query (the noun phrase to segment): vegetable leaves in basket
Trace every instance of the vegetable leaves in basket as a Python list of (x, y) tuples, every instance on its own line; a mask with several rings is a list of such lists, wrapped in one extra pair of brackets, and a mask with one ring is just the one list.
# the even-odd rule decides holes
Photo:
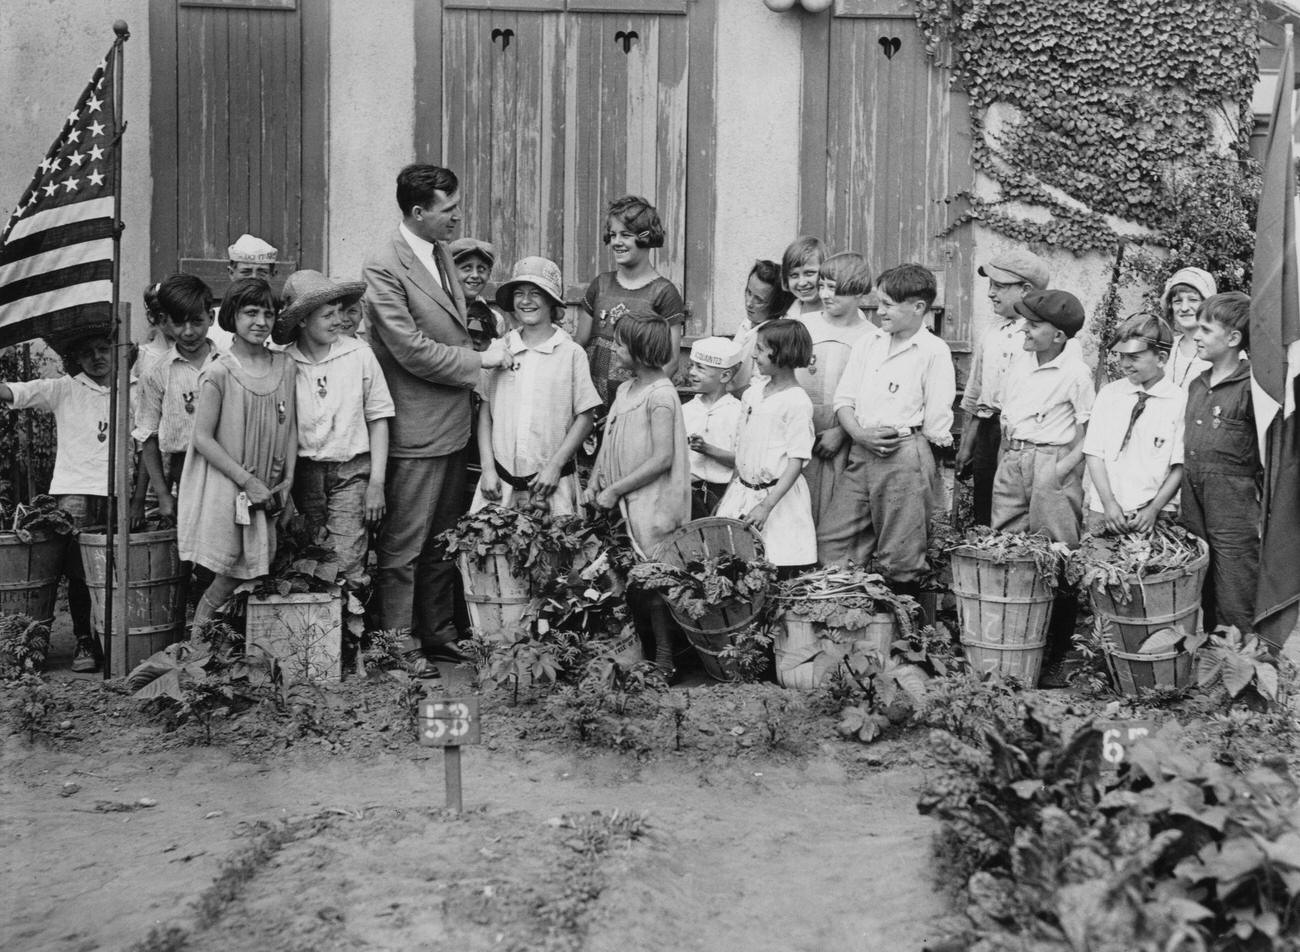
[(986, 560), (999, 564), (1017, 560), (1033, 560), (1038, 572), (1049, 587), (1056, 587), (1059, 575), (1064, 571), (1072, 551), (1066, 544), (1054, 542), (1044, 535), (1001, 531), (982, 526), (968, 530), (963, 542), (953, 547), (952, 552)]
[(894, 593), (881, 575), (854, 568), (842, 569), (832, 567), (800, 575), (780, 585), (775, 596), (779, 612), (802, 616), (811, 622), (838, 629), (854, 630), (866, 627), (876, 613), (893, 613), (905, 638), (914, 632), (914, 618), (919, 606), (913, 598)]
[(1159, 573), (1186, 569), (1202, 556), (1205, 544), (1181, 527), (1171, 524), (1157, 523), (1150, 532), (1115, 535), (1085, 536), (1066, 564), (1066, 577), (1085, 589), (1096, 585), (1122, 595), (1122, 600), (1128, 601), (1132, 584), (1138, 584), (1145, 578)]
[(77, 531), (70, 514), (59, 506), (55, 498), (49, 495), (38, 495), (33, 498), (30, 504), (18, 502), (13, 506), (12, 513), (6, 509), (3, 513), (3, 526), (7, 526), (24, 544), (32, 544), (35, 532), (44, 531), (62, 535), (70, 535)]
[(694, 620), (700, 620), (723, 603), (750, 601), (766, 593), (776, 577), (776, 567), (765, 560), (746, 560), (728, 552), (714, 557), (689, 561), (681, 568), (665, 562), (643, 562), (632, 567), (629, 574), (629, 584), (641, 589), (657, 591), (676, 608)]

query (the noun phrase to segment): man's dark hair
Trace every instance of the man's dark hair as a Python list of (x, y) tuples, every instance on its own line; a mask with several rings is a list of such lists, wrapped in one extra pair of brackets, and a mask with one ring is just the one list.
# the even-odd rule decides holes
[(403, 217), (409, 215), (415, 206), (431, 208), (436, 201), (435, 192), (442, 192), (446, 197), (455, 194), (459, 188), (458, 178), (451, 170), (431, 164), (411, 164), (402, 169), (398, 174), (396, 182), (396, 200)]

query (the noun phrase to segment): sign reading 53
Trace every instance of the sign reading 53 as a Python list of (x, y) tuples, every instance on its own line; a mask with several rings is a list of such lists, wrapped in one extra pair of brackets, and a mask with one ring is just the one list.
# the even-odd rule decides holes
[(419, 742), (426, 746), (460, 746), (480, 743), (480, 726), (479, 699), (474, 696), (455, 698), (446, 698), (424, 702), (420, 706)]

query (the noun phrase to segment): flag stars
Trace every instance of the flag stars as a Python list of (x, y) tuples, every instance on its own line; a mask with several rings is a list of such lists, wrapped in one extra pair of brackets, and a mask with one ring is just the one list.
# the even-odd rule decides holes
[(69, 143), (79, 143), (81, 138), (82, 130), (75, 128), (69, 131), (67, 138)]
[(64, 184), (70, 194), (76, 190), (80, 181), (80, 179), (73, 177), (68, 177), (63, 184)]
[(104, 135), (105, 127), (103, 124), (96, 121), (90, 125), (90, 132), (93, 137), (101, 137)]
[(104, 152), (105, 151), (96, 145), (92, 145), (89, 155), (91, 161), (98, 161), (102, 159)]
[(75, 151), (68, 156), (69, 160), (73, 166), (80, 168), (80, 167), (87, 157), (87, 155), (78, 151)]
[(92, 168), (88, 176), (88, 181), (95, 186), (101, 186), (103, 183), (104, 177), (97, 168)]
[(70, 125), (75, 125), (78, 121), (80, 117), (80, 114), (78, 110), (74, 109), (67, 118), (66, 123)]
[(103, 100), (93, 95), (88, 100), (86, 105), (87, 115), (99, 112), (103, 104)]
[(58, 185), (51, 181), (46, 184), (43, 189), (48, 197), (52, 197), (57, 193)]

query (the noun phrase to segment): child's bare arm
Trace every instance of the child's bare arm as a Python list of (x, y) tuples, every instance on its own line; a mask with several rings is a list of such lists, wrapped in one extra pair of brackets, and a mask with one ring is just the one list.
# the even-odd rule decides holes
[(484, 399), (477, 410), (476, 434), (481, 472), (479, 486), (484, 498), (495, 502), (501, 498), (501, 482), (496, 470), (496, 462), (492, 442), (492, 421), (490, 403)]
[(153, 486), (158, 499), (158, 508), (160, 517), (170, 522), (175, 518), (175, 504), (166, 483), (163, 467), (163, 462), (156, 433), (147, 438), (142, 449), (142, 458), (149, 481)]
[(221, 393), (214, 385), (203, 385), (197, 400), (193, 436), (194, 450), (201, 455), (219, 472), (226, 476), (248, 495), (250, 503), (262, 506), (272, 498), (271, 490), (257, 477), (243, 468), (219, 443), (215, 437), (216, 427), (220, 417)]
[(648, 484), (671, 468), (673, 456), (673, 440), (674, 418), (670, 407), (655, 407), (651, 415), (650, 440), (650, 451), (643, 463), (621, 479), (601, 490), (595, 501), (604, 508), (612, 508), (621, 497)]
[(1183, 464), (1173, 464), (1155, 496), (1149, 504), (1129, 517), (1129, 528), (1135, 531), (1151, 531), (1160, 513), (1177, 492), (1181, 484), (1183, 472)]
[(557, 487), (561, 477), (561, 470), (573, 456), (591, 431), (593, 424), (594, 411), (587, 411), (577, 415), (572, 422), (554, 456), (534, 477), (531, 486), (533, 492), (543, 497), (549, 496)]
[(769, 491), (765, 498), (746, 514), (744, 521), (752, 525), (757, 529), (761, 529), (774, 508), (794, 484), (800, 475), (806, 460), (792, 458), (787, 461), (786, 467), (775, 485)]
[(388, 449), (388, 418), (384, 417), (368, 422), (367, 426), (369, 438), (370, 458), (370, 470), (365, 497), (365, 516), (367, 524), (373, 527), (381, 522), (386, 512), (385, 486)]
[(735, 466), (735, 451), (706, 442), (702, 435), (693, 435), (688, 438), (690, 449), (720, 462), (728, 466)]
[(593, 326), (593, 317), (584, 307), (577, 310), (575, 332), (572, 339), (580, 346), (585, 348), (591, 337)]
[(0, 382), (0, 405), (8, 405), (12, 403), (14, 399), (13, 392), (6, 383)]

